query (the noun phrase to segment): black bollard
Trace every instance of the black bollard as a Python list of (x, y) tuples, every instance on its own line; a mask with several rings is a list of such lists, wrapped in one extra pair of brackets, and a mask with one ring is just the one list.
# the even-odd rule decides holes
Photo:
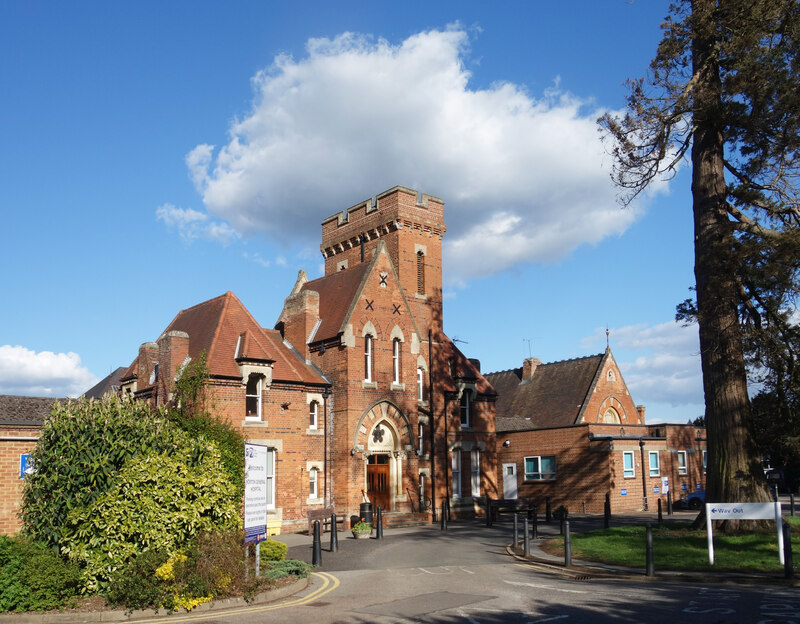
[(791, 537), (791, 528), (788, 522), (783, 522), (783, 529), (784, 553), (784, 573), (785, 578), (789, 579), (794, 577)]
[(440, 530), (445, 531), (447, 530), (447, 518), (446, 505), (448, 504), (443, 500), (441, 508), (441, 523)]
[(795, 516), (795, 502), (794, 493), (790, 493), (790, 514), (792, 517)]
[(330, 548), (330, 552), (338, 552), (338, 538), (337, 521), (337, 517), (335, 513), (333, 513), (330, 520), (331, 524)]
[(532, 534), (534, 539), (538, 539), (538, 518), (537, 509), (534, 504), (532, 511)]
[(523, 548), (523, 555), (527, 557), (531, 555), (531, 549), (529, 527), (529, 523), (527, 515), (524, 520)]
[(321, 565), (321, 551), (320, 528), (320, 521), (315, 519), (313, 527), (312, 559), (312, 565), (317, 566)]
[(606, 493), (605, 497), (604, 510), (604, 528), (607, 529), (610, 527), (611, 508), (610, 503), (610, 493)]
[(491, 511), (492, 505), (492, 499), (489, 497), (487, 497), (486, 506), (486, 527), (492, 527), (492, 515)]
[(669, 516), (673, 515), (673, 511), (672, 496), (671, 492), (667, 492), (667, 512)]
[(546, 497), (545, 518), (545, 522), (550, 523), (552, 519), (550, 497), (548, 497), (550, 496)]
[(377, 509), (377, 522), (376, 539), (383, 539), (383, 526), (382, 511), (382, 507), (379, 506)]
[(659, 498), (657, 502), (658, 522), (661, 523), (663, 522), (662, 507), (662, 502), (660, 498)]
[(449, 499), (447, 502), (446, 500), (447, 506), (447, 521), (449, 522), (451, 521), (450, 508), (450, 504)]
[(565, 562), (565, 566), (571, 566), (572, 562), (571, 543), (570, 535), (569, 522), (565, 520), (564, 525), (564, 544)]
[(647, 522), (646, 527), (646, 576), (651, 577), (655, 575), (654, 566), (653, 537), (651, 524)]
[(514, 511), (513, 518), (513, 539), (512, 548), (515, 549), (517, 548), (519, 540), (518, 525), (518, 513)]

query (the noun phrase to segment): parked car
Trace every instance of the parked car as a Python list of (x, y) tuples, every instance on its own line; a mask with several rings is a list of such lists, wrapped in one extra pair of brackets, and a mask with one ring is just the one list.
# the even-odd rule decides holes
[(683, 494), (682, 494), (680, 499), (673, 504), (678, 508), (696, 510), (700, 510), (705, 501), (705, 490), (697, 490)]

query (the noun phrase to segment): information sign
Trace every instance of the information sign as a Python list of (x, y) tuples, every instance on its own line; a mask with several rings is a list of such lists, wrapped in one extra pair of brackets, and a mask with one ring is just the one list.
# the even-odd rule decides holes
[(781, 510), (781, 505), (778, 501), (773, 503), (706, 503), (706, 514), (707, 536), (709, 555), (709, 563), (714, 565), (714, 555), (712, 525), (712, 520), (774, 520), (777, 524), (779, 559), (780, 563), (784, 565), (784, 549)]
[(267, 512), (267, 476), (268, 446), (245, 443), (245, 481), (244, 514), (245, 545), (257, 543), (266, 539), (267, 528), (266, 524)]
[(23, 479), (29, 474), (33, 473), (33, 468), (32, 464), (30, 460), (31, 455), (29, 454), (20, 454), (20, 478)]
[(653, 493), (655, 494), (659, 494), (660, 492), (660, 487), (656, 485), (654, 486), (653, 487)]
[(669, 477), (662, 477), (662, 492), (665, 494), (669, 493)]
[(627, 494), (627, 488), (622, 488), (620, 491), (621, 496), (626, 496)]

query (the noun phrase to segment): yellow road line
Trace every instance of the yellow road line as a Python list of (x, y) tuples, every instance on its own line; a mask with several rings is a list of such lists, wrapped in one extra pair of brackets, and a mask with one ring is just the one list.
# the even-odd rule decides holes
[(311, 574), (322, 581), (322, 585), (308, 595), (282, 602), (234, 608), (217, 611), (213, 610), (186, 614), (181, 616), (162, 617), (145, 620), (134, 620), (138, 624), (171, 624), (179, 622), (188, 622), (237, 616), (241, 614), (263, 612), (289, 607), (302, 606), (312, 602), (336, 589), (340, 583), (339, 579), (331, 574), (320, 572), (316, 572)]

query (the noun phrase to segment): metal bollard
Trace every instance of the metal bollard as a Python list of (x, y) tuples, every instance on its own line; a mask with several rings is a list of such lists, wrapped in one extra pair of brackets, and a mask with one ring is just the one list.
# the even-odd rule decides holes
[(646, 523), (646, 576), (651, 577), (655, 575), (654, 564), (653, 536), (651, 523)]
[(538, 515), (536, 506), (534, 504), (532, 511), (532, 525), (533, 523), (532, 530), (533, 538), (536, 539), (538, 538)]
[(245, 548), (245, 563), (246, 561), (245, 570), (245, 580), (249, 580), (250, 566), (250, 548), (248, 544)]
[(317, 566), (321, 565), (321, 552), (320, 529), (320, 521), (315, 519), (313, 527), (312, 559), (312, 565)]
[(261, 566), (260, 543), (261, 542), (257, 542), (255, 546), (255, 576), (260, 577), (261, 572), (260, 568)]
[(447, 506), (447, 521), (449, 522), (451, 521), (451, 517), (450, 513), (451, 509), (450, 508), (450, 504), (449, 499), (447, 502), (446, 500)]
[(604, 510), (604, 529), (608, 529), (610, 526), (611, 509), (610, 502), (610, 493), (606, 493), (605, 497)]
[(548, 497), (550, 496), (546, 497), (545, 516), (545, 522), (550, 523), (552, 519), (550, 497)]
[(519, 541), (518, 522), (518, 513), (514, 511), (513, 516), (513, 548), (516, 549), (518, 545)]
[(446, 505), (448, 504), (444, 500), (441, 507), (441, 523), (440, 530), (447, 531), (447, 520)]
[(564, 544), (565, 562), (565, 566), (571, 566), (572, 562), (571, 544), (569, 524), (569, 521), (564, 521)]
[(792, 517), (795, 516), (795, 498), (794, 493), (790, 493), (790, 514)]
[(527, 517), (525, 517), (524, 522), (523, 547), (523, 555), (527, 557), (531, 555), (531, 549), (529, 527), (529, 522)]
[(489, 497), (487, 497), (486, 506), (486, 527), (492, 527), (492, 515), (491, 511), (492, 505), (492, 499)]
[(383, 539), (383, 528), (382, 509), (379, 505), (377, 508), (377, 522), (376, 539)]
[(657, 502), (657, 512), (658, 522), (661, 523), (663, 522), (662, 507), (662, 502), (660, 498), (659, 498)]
[(785, 578), (789, 579), (794, 577), (794, 573), (791, 538), (791, 528), (788, 522), (784, 522), (783, 525), (784, 557), (784, 574)]
[(331, 516), (331, 525), (330, 548), (330, 552), (338, 552), (338, 538), (337, 521), (337, 517), (334, 512)]
[(673, 509), (672, 496), (671, 492), (667, 492), (667, 512), (669, 516), (673, 515)]

